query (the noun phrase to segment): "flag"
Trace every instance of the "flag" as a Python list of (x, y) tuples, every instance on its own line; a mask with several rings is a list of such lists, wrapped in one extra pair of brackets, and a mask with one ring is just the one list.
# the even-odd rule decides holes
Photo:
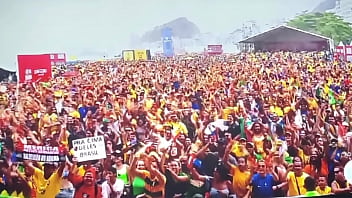
[(246, 138), (245, 130), (245, 126), (243, 125), (245, 125), (245, 121), (243, 117), (240, 117), (239, 120), (240, 130), (241, 138)]
[(335, 105), (336, 104), (336, 100), (334, 92), (331, 90), (329, 90), (328, 96), (329, 104), (331, 105)]

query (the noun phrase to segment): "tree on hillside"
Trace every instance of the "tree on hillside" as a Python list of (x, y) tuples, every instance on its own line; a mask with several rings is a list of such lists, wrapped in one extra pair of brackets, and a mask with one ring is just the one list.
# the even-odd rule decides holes
[(352, 28), (351, 23), (345, 21), (339, 16), (333, 13), (326, 12), (324, 13), (309, 13), (300, 15), (288, 22), (288, 25), (296, 28), (304, 30), (310, 32), (319, 34), (333, 39), (336, 45), (341, 41), (346, 44), (351, 42), (352, 38)]

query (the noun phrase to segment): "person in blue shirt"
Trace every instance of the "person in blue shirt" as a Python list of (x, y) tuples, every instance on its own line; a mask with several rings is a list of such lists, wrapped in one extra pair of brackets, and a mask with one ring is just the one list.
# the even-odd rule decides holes
[[(258, 163), (258, 168), (257, 173), (253, 175), (251, 182), (252, 191), (251, 196), (253, 198), (269, 198), (274, 196), (274, 190), (277, 190), (278, 186), (275, 186), (275, 181), (277, 181), (278, 176), (272, 171), (273, 167), (267, 167), (267, 166), (264, 160), (260, 160)], [(271, 169), (268, 171), (271, 173), (268, 173), (267, 169)]]

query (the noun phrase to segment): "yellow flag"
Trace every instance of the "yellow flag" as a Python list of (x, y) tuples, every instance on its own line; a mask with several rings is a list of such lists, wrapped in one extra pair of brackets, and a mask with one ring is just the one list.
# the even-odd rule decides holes
[(68, 59), (72, 61), (78, 60), (78, 57), (76, 56), (69, 56), (69, 58)]
[(1, 196), (9, 196), (8, 192), (5, 190), (3, 190), (0, 195)]
[(21, 192), (18, 196), (18, 198), (24, 198), (23, 192)]
[(16, 191), (14, 191), (11, 195), (11, 197), (17, 197), (18, 196)]

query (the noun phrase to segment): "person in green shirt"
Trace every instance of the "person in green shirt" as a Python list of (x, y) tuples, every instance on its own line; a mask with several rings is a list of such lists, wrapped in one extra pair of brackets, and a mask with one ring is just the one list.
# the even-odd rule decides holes
[(304, 181), (304, 187), (305, 187), (307, 191), (305, 195), (305, 197), (311, 197), (320, 196), (320, 195), (316, 190), (316, 182), (314, 178), (310, 176), (308, 176)]

